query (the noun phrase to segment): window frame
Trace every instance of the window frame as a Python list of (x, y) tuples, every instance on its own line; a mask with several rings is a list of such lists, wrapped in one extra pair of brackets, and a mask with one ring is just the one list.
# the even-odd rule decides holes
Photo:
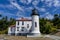
[(27, 24), (27, 28), (29, 28), (29, 24)]
[(37, 27), (37, 22), (35, 22), (35, 27)]
[(18, 20), (18, 24), (19, 26), (19, 22)]
[(17, 27), (17, 31), (19, 31), (19, 27)]
[(24, 25), (24, 21), (22, 21), (22, 25)]
[(24, 27), (23, 28), (22, 26), (21, 31), (24, 31)]

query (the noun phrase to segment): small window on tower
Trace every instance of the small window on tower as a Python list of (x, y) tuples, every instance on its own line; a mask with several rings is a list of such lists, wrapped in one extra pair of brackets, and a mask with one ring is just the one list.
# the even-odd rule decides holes
[(24, 21), (22, 21), (22, 25), (24, 25)]
[(37, 27), (37, 22), (35, 22), (35, 27)]
[(18, 24), (19, 26), (19, 22), (18, 20)]

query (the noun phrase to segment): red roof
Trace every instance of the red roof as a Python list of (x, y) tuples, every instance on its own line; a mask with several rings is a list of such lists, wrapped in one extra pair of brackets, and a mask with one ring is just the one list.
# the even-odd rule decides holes
[(15, 25), (11, 25), (10, 27), (15, 27)]
[(33, 21), (30, 19), (25, 18), (22, 17), (22, 18), (15, 21)]

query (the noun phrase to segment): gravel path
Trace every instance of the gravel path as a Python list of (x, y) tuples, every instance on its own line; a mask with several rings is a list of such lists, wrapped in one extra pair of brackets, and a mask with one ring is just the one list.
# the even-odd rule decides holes
[(58, 36), (50, 35), (46, 35), (43, 37), (47, 37), (50, 38), (54, 40), (60, 40), (60, 37)]
[(0, 35), (0, 40), (60, 40), (60, 37), (59, 36), (49, 35), (44, 35), (41, 37), (29, 38), (30, 37), (20, 36), (12, 36), (4, 35)]
[(51, 40), (53, 39), (49, 38), (37, 37), (32, 38), (24, 36), (12, 36), (4, 35), (0, 35), (0, 40)]

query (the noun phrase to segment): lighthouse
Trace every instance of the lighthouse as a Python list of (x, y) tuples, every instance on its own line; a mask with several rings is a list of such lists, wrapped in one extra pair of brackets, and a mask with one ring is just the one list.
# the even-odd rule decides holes
[(33, 19), (21, 18), (17, 18), (16, 21), (16, 25), (13, 25), (9, 27), (8, 31), (8, 35), (17, 35), (15, 36), (19, 35), (17, 36), (21, 35), (29, 37), (40, 37), (41, 36), (39, 24), (39, 15), (36, 9), (33, 9), (31, 14), (31, 18)]
[(33, 9), (32, 12), (31, 17), (32, 15), (32, 27), (31, 32), (32, 36), (33, 36), (37, 37), (41, 35), (39, 29), (40, 31), (39, 26), (39, 15), (36, 9)]

